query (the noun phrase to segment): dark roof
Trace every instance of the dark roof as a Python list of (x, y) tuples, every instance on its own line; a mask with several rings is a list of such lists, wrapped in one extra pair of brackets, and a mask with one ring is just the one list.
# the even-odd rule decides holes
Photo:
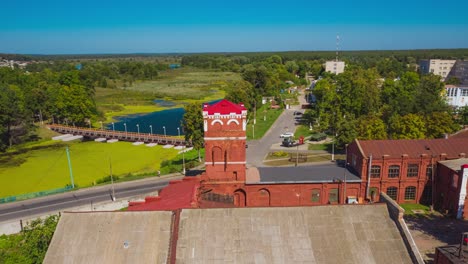
[(445, 153), (447, 158), (458, 158), (460, 153), (468, 153), (468, 138), (461, 139), (455, 138), (450, 138), (448, 139), (431, 139), (397, 140), (357, 140), (355, 141), (360, 147), (364, 156), (369, 157), (371, 153), (375, 158), (380, 158), (384, 155), (394, 158), (399, 157), (406, 153), (409, 157), (420, 157), (422, 153), (427, 155), (430, 157), (433, 155), (439, 156), (441, 154)]
[[(293, 167), (262, 167), (258, 168), (260, 175), (260, 182), (251, 184), (273, 184), (296, 183), (311, 183), (344, 181), (344, 168), (333, 163), (331, 164), (317, 165)], [(362, 182), (359, 176), (348, 169), (346, 171), (346, 182)]]
[(218, 113), (222, 115), (233, 113), (240, 114), (243, 112), (241, 111), (247, 110), (242, 103), (240, 104), (236, 104), (225, 99), (211, 105), (207, 104), (203, 104), (203, 111), (207, 111), (209, 115), (214, 115), (212, 114)]

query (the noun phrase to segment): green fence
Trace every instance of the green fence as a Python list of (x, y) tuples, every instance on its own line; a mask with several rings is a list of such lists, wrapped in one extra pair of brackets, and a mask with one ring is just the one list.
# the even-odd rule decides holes
[(53, 194), (62, 193), (70, 190), (73, 188), (70, 186), (66, 186), (68, 187), (56, 189), (31, 193), (17, 195), (15, 196), (11, 196), (0, 198), (0, 204), (5, 203), (17, 201), (29, 199), (39, 197), (45, 196)]

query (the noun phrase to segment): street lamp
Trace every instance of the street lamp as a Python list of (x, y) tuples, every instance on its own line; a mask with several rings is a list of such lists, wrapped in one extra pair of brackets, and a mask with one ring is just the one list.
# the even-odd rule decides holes
[(91, 128), (91, 121), (92, 120), (88, 119), (89, 128)]
[(136, 124), (137, 130), (138, 135), (140, 133), (139, 128), (139, 124)]
[(180, 136), (180, 129), (181, 128), (177, 127), (178, 133), (179, 138)]
[(113, 121), (112, 124), (113, 132), (115, 132), (115, 128), (114, 123)]
[(184, 143), (182, 152), (183, 156), (183, 175), (187, 174), (186, 173), (185, 164), (185, 156), (184, 158), (185, 150), (185, 141)]
[(165, 126), (163, 126), (164, 136), (166, 136), (166, 130)]
[(103, 122), (101, 121), (99, 121), (101, 125), (101, 130), (103, 130)]
[(152, 125), (149, 125), (150, 129), (150, 134), (151, 136), (153, 132), (152, 131)]
[(126, 136), (127, 134), (127, 127), (126, 123), (124, 123), (125, 131)]

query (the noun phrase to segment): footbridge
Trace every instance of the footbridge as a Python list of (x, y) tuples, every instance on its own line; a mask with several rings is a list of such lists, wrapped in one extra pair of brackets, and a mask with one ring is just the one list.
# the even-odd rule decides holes
[(160, 135), (158, 134), (140, 133), (121, 131), (110, 130), (106, 129), (100, 129), (79, 127), (55, 124), (50, 124), (48, 128), (59, 133), (64, 134), (80, 135), (87, 138), (91, 139), (102, 138), (106, 138), (107, 140), (116, 139), (120, 141), (136, 142), (155, 143), (162, 145), (167, 145), (167, 144), (179, 146), (186, 145), (184, 146), (190, 147), (191, 146), (190, 142), (186, 142), (183, 138), (171, 136)]

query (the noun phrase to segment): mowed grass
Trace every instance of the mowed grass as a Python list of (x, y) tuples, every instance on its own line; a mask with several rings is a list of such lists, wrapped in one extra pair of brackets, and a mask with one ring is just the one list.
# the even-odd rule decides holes
[(277, 119), (285, 109), (271, 109), (269, 104), (265, 104), (260, 108), (256, 110), (256, 121), (255, 128), (253, 128), (253, 120), (250, 120), (247, 129), (246, 133), (248, 139), (259, 139), (263, 137), (263, 136)]
[[(110, 171), (109, 157), (111, 159), (113, 175), (121, 177), (130, 174), (142, 174), (155, 172), (160, 169), (160, 162), (175, 157), (178, 151), (173, 149), (165, 149), (160, 146), (156, 146), (152, 148), (143, 145), (135, 146), (128, 142), (118, 142), (113, 144), (90, 142), (69, 143), (72, 166), (75, 184), (81, 187), (91, 186), (98, 180), (108, 176)], [(70, 184), (69, 171), (64, 142), (38, 149), (27, 150), (23, 153), (10, 153), (14, 155), (0, 155), (0, 197), (60, 188)]]

